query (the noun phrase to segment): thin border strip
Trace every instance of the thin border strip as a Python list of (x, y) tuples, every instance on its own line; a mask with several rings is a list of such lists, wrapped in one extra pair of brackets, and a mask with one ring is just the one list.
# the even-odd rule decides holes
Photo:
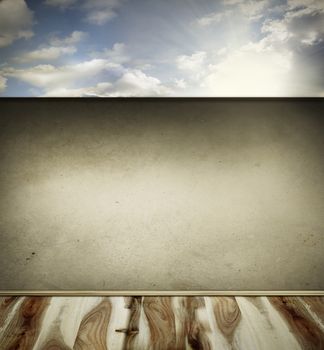
[(250, 96), (244, 97), (239, 96), (235, 97), (226, 96), (202, 97), (189, 96), (187, 97), (177, 96), (171, 97), (173, 96), (157, 97), (152, 96), (136, 97), (100, 97), (96, 96), (92, 97), (61, 97), (59, 96), (47, 97), (9, 96), (0, 96), (0, 100), (7, 101), (17, 100), (36, 101), (48, 101), (52, 100), (73, 101), (78, 100), (87, 102), (92, 101), (96, 102), (101, 101), (107, 101), (111, 102), (116, 101), (122, 102), (129, 101), (159, 101), (163, 102), (168, 101), (174, 101), (176, 100), (188, 102), (193, 101), (261, 101), (324, 101), (324, 97), (320, 96), (304, 96), (296, 97), (292, 96), (270, 97), (265, 96), (257, 97)]
[(144, 291), (139, 290), (115, 291), (84, 291), (74, 290), (64, 291), (50, 290), (52, 291), (37, 290), (33, 291), (29, 290), (10, 290), (6, 291), (0, 291), (0, 296), (76, 296), (324, 296), (324, 290), (312, 290), (270, 291), (266, 290), (262, 291), (212, 291), (208, 290), (196, 291)]

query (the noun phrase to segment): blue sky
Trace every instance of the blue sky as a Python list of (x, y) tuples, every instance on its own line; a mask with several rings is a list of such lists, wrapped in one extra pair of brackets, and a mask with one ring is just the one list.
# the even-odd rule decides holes
[(129, 96), (324, 96), (324, 0), (198, 0), (28, 0), (0, 0), (0, 96), (105, 96), (110, 97)]

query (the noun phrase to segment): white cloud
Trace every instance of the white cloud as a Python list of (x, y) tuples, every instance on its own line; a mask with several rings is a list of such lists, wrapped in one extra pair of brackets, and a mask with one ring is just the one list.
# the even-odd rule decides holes
[(20, 56), (15, 58), (16, 61), (21, 63), (25, 63), (37, 61), (51, 61), (56, 59), (62, 56), (63, 55), (70, 55), (75, 53), (77, 48), (73, 47), (47, 47), (45, 48), (39, 49), (21, 54)]
[(85, 21), (92, 24), (97, 25), (102, 25), (106, 23), (112, 19), (117, 16), (117, 10), (122, 4), (125, 0), (47, 0), (43, 2), (47, 5), (57, 7), (62, 10), (68, 9), (72, 7), (77, 8), (82, 11), (85, 15)]
[(55, 46), (74, 45), (85, 39), (88, 35), (86, 32), (78, 31), (73, 31), (70, 35), (64, 38), (51, 37), (50, 44)]
[(92, 78), (98, 74), (108, 70), (117, 69), (119, 66), (115, 64), (111, 63), (104, 59), (92, 59), (94, 60), (86, 61), (72, 65), (58, 66), (58, 67), (51, 65), (39, 65), (29, 68), (22, 69), (8, 68), (4, 68), (2, 72), (4, 76), (13, 77), (37, 87), (49, 90), (59, 88), (63, 86), (66, 87), (72, 87), (82, 80)]
[(251, 21), (263, 17), (265, 13), (265, 9), (269, 6), (270, 2), (269, 0), (248, 0), (250, 1), (242, 0), (224, 0), (223, 4), (226, 7), (224, 11), (213, 12), (206, 15), (198, 19), (196, 23), (201, 26), (208, 26), (220, 22), (226, 18), (230, 18), (237, 15), (241, 15)]
[(285, 96), (287, 89), (288, 75), (291, 69), (291, 54), (288, 52), (278, 52), (271, 49), (265, 48), (260, 44), (251, 44), (231, 52), (222, 60), (218, 63), (209, 66), (203, 79), (201, 85), (208, 95), (221, 96)]
[(246, 0), (224, 0), (223, 3), (225, 5), (235, 5), (240, 4)]
[(266, 39), (268, 41), (271, 43), (276, 42), (286, 42), (292, 35), (293, 34), (289, 32), (286, 22), (282, 20), (266, 20), (263, 24), (261, 30), (262, 33), (264, 33), (268, 35)]
[(70, 7), (75, 4), (78, 0), (46, 0), (45, 3), (47, 5), (51, 6), (58, 7), (64, 10), (65, 9)]
[(46, 97), (78, 97), (95, 96), (99, 96), (97, 97), (103, 96), (106, 92), (111, 86), (111, 84), (107, 82), (102, 82), (104, 83), (99, 83), (94, 86), (77, 88), (73, 88), (59, 87), (48, 90), (43, 96)]
[(50, 41), (51, 46), (39, 47), (38, 49), (20, 54), (17, 58), (16, 56), (14, 60), (20, 63), (24, 63), (42, 61), (51, 61), (55, 60), (64, 55), (70, 55), (74, 54), (77, 50), (75, 45), (86, 37), (87, 35), (85, 32), (75, 31), (68, 36), (64, 38), (59, 38), (53, 37)]
[[(38, 65), (28, 68), (15, 68), (6, 66), (2, 68), (1, 74), (6, 77), (14, 78), (29, 84), (43, 91), (43, 96), (110, 96), (114, 97), (119, 96), (161, 96), (171, 94), (171, 89), (163, 85), (160, 80), (152, 76), (148, 75), (139, 69), (125, 68), (122, 64), (125, 60), (125, 46), (121, 43), (116, 43), (112, 49), (102, 52), (105, 57), (97, 58), (71, 65), (56, 66), (49, 64)], [(110, 75), (116, 77), (111, 81), (102, 81), (104, 73), (110, 73)], [(29, 58), (33, 60), (36, 53), (40, 59), (40, 52), (29, 52)], [(53, 49), (61, 49), (61, 47), (52, 47), (42, 51), (45, 56), (49, 54), (48, 50)], [(95, 84), (92, 82), (101, 81)]]
[(0, 47), (8, 46), (14, 41), (22, 38), (27, 39), (33, 36), (32, 26), (33, 24), (33, 13), (28, 7), (24, 0), (0, 0)]
[[(265, 16), (260, 33), (264, 35), (260, 40), (234, 48), (219, 49), (216, 56), (210, 51), (206, 52), (204, 64), (197, 67), (198, 78), (191, 82), (191, 86), (198, 86), (193, 94), (213, 96), (267, 96), (318, 95), (321, 88), (318, 82), (318, 74), (323, 64), (319, 62), (320, 58), (316, 58), (312, 50), (307, 51), (307, 48), (316, 45), (324, 40), (324, 0), (288, 0), (287, 6), (276, 6), (276, 20), (272, 16), (270, 1), (258, 1), (230, 0), (223, 4), (233, 11), (238, 11), (251, 20)], [(251, 40), (251, 33), (247, 35), (247, 40)], [(312, 60), (314, 67), (306, 63)], [(192, 71), (189, 77), (195, 77)], [(309, 53), (313, 57), (308, 57)]]
[[(191, 55), (178, 57), (177, 64), (178, 69), (185, 73), (180, 80), (185, 81), (185, 86), (187, 93), (193, 96), (285, 96), (290, 94), (290, 89), (289, 81), (293, 67), (293, 53), (287, 48), (270, 46), (265, 39), (255, 43), (251, 42), (238, 48), (230, 48), (226, 47), (214, 51), (195, 53)], [(175, 87), (181, 90), (181, 85)]]
[(163, 85), (160, 80), (154, 77), (146, 75), (145, 73), (139, 70), (136, 69), (125, 72), (115, 83), (112, 89), (108, 92), (108, 96), (116, 97), (123, 96), (129, 96), (127, 97), (136, 96), (163, 96), (168, 95), (172, 92), (168, 88)]
[(228, 48), (227, 47), (223, 47), (217, 50), (217, 54), (218, 56), (222, 56), (226, 54), (228, 52)]
[(0, 77), (0, 93), (1, 93), (6, 89), (7, 85), (6, 82), (7, 84), (7, 79), (5, 77), (1, 76)]
[(102, 25), (104, 24), (116, 16), (116, 11), (121, 5), (125, 1), (121, 0), (84, 0), (83, 7), (86, 12), (86, 19), (89, 23), (97, 25)]
[(172, 94), (170, 88), (163, 86), (159, 80), (146, 74), (139, 70), (133, 69), (125, 71), (119, 79), (113, 83), (109, 82), (101, 82), (93, 86), (78, 88), (70, 88), (60, 87), (48, 90), (44, 96), (77, 97), (87, 96), (110, 97), (124, 97), (157, 96), (163, 96)]
[(174, 83), (176, 87), (176, 88), (181, 89), (185, 89), (187, 86), (187, 82), (183, 79), (174, 79)]
[(86, 19), (89, 23), (98, 25), (102, 25), (104, 24), (116, 16), (116, 13), (111, 9), (105, 9), (105, 11), (97, 10), (92, 11), (87, 15)]
[(125, 0), (46, 0), (44, 4), (57, 7), (63, 10), (67, 9), (73, 6), (81, 10), (85, 13), (85, 20), (90, 23), (96, 25), (103, 25), (109, 21), (117, 15), (116, 11), (121, 5)]
[(216, 23), (218, 23), (224, 19), (225, 17), (230, 15), (231, 13), (231, 11), (226, 11), (222, 12), (214, 12), (202, 17), (197, 20), (197, 24), (201, 26), (207, 26)]
[(223, 4), (228, 7), (230, 7), (234, 10), (239, 10), (241, 14), (242, 14), (246, 17), (251, 20), (259, 19), (260, 18), (265, 14), (264, 11), (270, 4), (270, 0), (248, 0), (250, 1), (242, 0), (224, 0)]
[(128, 62), (130, 59), (127, 53), (126, 47), (124, 43), (115, 43), (111, 49), (107, 49), (107, 48), (100, 52), (94, 52), (90, 55), (93, 57), (97, 57), (106, 58), (115, 63), (122, 64)]
[(264, 15), (264, 11), (267, 6), (269, 5), (269, 1), (267, 0), (257, 0), (253, 1), (242, 1), (239, 5), (240, 11), (241, 9), (242, 14), (249, 18), (251, 20), (259, 19), (260, 18)]
[(206, 59), (206, 52), (202, 51), (198, 51), (190, 55), (181, 55), (176, 58), (176, 62), (178, 69), (198, 72), (201, 68), (204, 63)]
[(262, 32), (267, 34), (267, 41), (271, 44), (276, 44), (290, 41), (291, 45), (297, 47), (299, 44), (312, 45), (324, 39), (324, 1), (319, 2), (315, 0), (293, 0), (288, 3), (288, 9), (281, 19), (272, 20), (270, 19), (265, 21), (262, 27)]

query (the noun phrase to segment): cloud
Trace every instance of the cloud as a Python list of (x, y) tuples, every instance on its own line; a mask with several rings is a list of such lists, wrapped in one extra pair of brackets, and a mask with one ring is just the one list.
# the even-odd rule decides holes
[(260, 18), (265, 15), (265, 10), (270, 4), (270, 0), (248, 0), (250, 1), (242, 0), (224, 0), (223, 4), (226, 10), (220, 11), (210, 13), (198, 19), (196, 23), (201, 26), (208, 26), (220, 22), (224, 19), (237, 14), (242, 15), (250, 20), (255, 20)]
[[(280, 5), (276, 2), (268, 0), (256, 1), (234, 0), (225, 0), (223, 4), (233, 16), (243, 16), (250, 21), (241, 23), (241, 32), (246, 31), (246, 42), (235, 47), (234, 42), (227, 42), (225, 47), (206, 51), (200, 62), (194, 54), (187, 56), (179, 56), (176, 61), (177, 68), (185, 74), (179, 79), (183, 79), (187, 82), (186, 90), (194, 95), (219, 96), (319, 96), (323, 90), (323, 81), (321, 73), (324, 69), (324, 65), (321, 53), (324, 45), (324, 0), (288, 0), (286, 4)], [(200, 19), (200, 25), (208, 25), (222, 20), (224, 16), (224, 11), (212, 13)], [(250, 22), (262, 18), (259, 32)]]
[(116, 16), (116, 11), (121, 5), (125, 1), (121, 0), (84, 0), (83, 7), (87, 14), (86, 19), (89, 23), (97, 25), (102, 25), (104, 24)]
[(113, 9), (108, 8), (103, 11), (99, 10), (90, 11), (88, 15), (86, 17), (87, 22), (97, 25), (102, 25), (104, 24), (116, 16), (115, 10), (114, 12)]
[(40, 47), (38, 49), (20, 54), (18, 57), (15, 57), (15, 61), (21, 63), (25, 63), (41, 61), (51, 61), (55, 60), (64, 55), (70, 55), (74, 54), (77, 50), (75, 45), (86, 37), (87, 35), (85, 32), (75, 31), (68, 36), (64, 38), (60, 38), (54, 37), (50, 39), (50, 46)]
[(70, 45), (74, 45), (85, 39), (89, 35), (85, 32), (81, 31), (73, 31), (70, 35), (64, 38), (51, 37), (50, 44), (56, 46)]
[(78, 0), (46, 0), (45, 3), (47, 5), (61, 8), (63, 10), (70, 7), (75, 4)]
[(47, 47), (45, 48), (44, 48), (24, 53), (18, 57), (15, 58), (16, 61), (20, 63), (25, 63), (37, 61), (50, 61), (55, 60), (62, 56), (63, 55), (70, 55), (75, 53), (77, 48), (73, 47)]
[(29, 68), (21, 69), (9, 68), (5, 68), (2, 70), (2, 74), (8, 77), (12, 77), (18, 79), (36, 87), (42, 88), (46, 90), (49, 90), (61, 87), (70, 87), (86, 79), (93, 78), (100, 73), (109, 70), (117, 69), (118, 66), (104, 59), (94, 59), (92, 60), (86, 61), (73, 65), (55, 66), (47, 64), (48, 65), (39, 65)]
[(223, 12), (214, 12), (200, 18), (196, 21), (197, 24), (201, 26), (208, 26), (212, 24), (218, 23), (231, 14), (231, 11), (225, 11)]
[(275, 50), (263, 47), (262, 44), (255, 44), (251, 43), (233, 51), (228, 54), (218, 63), (209, 65), (201, 84), (202, 89), (204, 89), (208, 95), (221, 96), (283, 96), (287, 94), (287, 85), (291, 67), (291, 55), (288, 51), (284, 52), (279, 52)]
[[(227, 46), (222, 49), (215, 50), (216, 54), (211, 50), (206, 51), (200, 64), (187, 65), (191, 70), (181, 70), (187, 74), (181, 77), (190, 84), (185, 89), (193, 95), (208, 96), (319, 96), (323, 88), (322, 72), (324, 68), (322, 57), (316, 53), (323, 49), (324, 32), (323, 28), (324, 20), (322, 10), (314, 5), (312, 8), (299, 7), (287, 8), (279, 19), (268, 19), (263, 21), (262, 28), (263, 37), (257, 41), (242, 45), (236, 48)], [(190, 58), (195, 56), (183, 56), (183, 63), (191, 62)], [(177, 60), (177, 68), (182, 67)]]
[(76, 7), (85, 13), (85, 20), (89, 23), (96, 25), (103, 25), (109, 21), (117, 15), (116, 11), (122, 4), (126, 0), (46, 0), (44, 4), (57, 7), (63, 10), (67, 9), (71, 7)]
[(190, 55), (181, 55), (176, 58), (176, 62), (178, 69), (183, 70), (192, 71), (196, 71), (196, 72), (201, 68), (204, 63), (206, 59), (206, 52), (202, 51), (198, 51)]
[(237, 3), (238, 7), (242, 14), (251, 20), (255, 20), (260, 18), (264, 16), (265, 12), (265, 8), (269, 5), (269, 1), (267, 0), (256, 0), (246, 1), (241, 0), (241, 1)]
[(46, 97), (92, 97), (99, 96), (97, 97), (103, 96), (106, 92), (111, 86), (112, 85), (108, 82), (102, 82), (92, 86), (77, 88), (73, 88), (59, 87), (48, 90), (43, 96)]
[(261, 30), (261, 32), (266, 34), (267, 36), (266, 40), (273, 43), (274, 42), (286, 42), (292, 35), (289, 31), (287, 27), (287, 24), (282, 20), (266, 20), (263, 24)]
[(324, 9), (324, 2), (321, 0), (288, 0), (287, 3), (289, 9), (303, 8), (307, 8), (311, 10), (316, 10), (323, 11)]
[(187, 82), (183, 79), (174, 79), (174, 83), (176, 88), (179, 89), (185, 89), (187, 86)]
[(163, 85), (160, 80), (154, 77), (146, 75), (145, 73), (137, 69), (133, 69), (125, 72), (114, 84), (112, 88), (108, 92), (107, 96), (116, 97), (129, 96), (127, 97), (136, 96), (163, 96), (168, 95), (172, 92), (168, 88)]
[(147, 75), (141, 71), (136, 69), (128, 69), (114, 82), (101, 82), (93, 86), (78, 88), (72, 88), (60, 87), (51, 89), (46, 92), (44, 96), (50, 97), (53, 96), (68, 97), (66, 96), (75, 97), (93, 96), (102, 97), (124, 97), (157, 96), (171, 95), (171, 89), (165, 86), (157, 79)]
[(0, 0), (0, 47), (8, 46), (14, 41), (22, 38), (27, 39), (33, 36), (32, 26), (33, 24), (33, 13), (28, 7), (24, 0)]
[(323, 41), (324, 35), (324, 1), (319, 2), (315, 0), (294, 0), (289, 2), (288, 3), (288, 8), (282, 19), (269, 19), (264, 22), (261, 31), (266, 34), (269, 44), (287, 43), (289, 41), (291, 47), (296, 47), (300, 45), (312, 45), (320, 41)]
[(229, 5), (235, 5), (240, 4), (244, 2), (244, 0), (224, 0), (223, 3), (228, 6)]
[(129, 61), (130, 59), (129, 55), (127, 53), (126, 47), (124, 43), (118, 43), (120, 42), (116, 43), (115, 43), (111, 49), (107, 49), (107, 48), (102, 51), (98, 52), (92, 52), (91, 56), (93, 57), (102, 58), (106, 58), (110, 60), (112, 62), (120, 64), (123, 64)]
[(6, 82), (7, 84), (7, 79), (5, 77), (1, 76), (0, 76), (0, 93), (1, 93), (6, 90), (7, 85)]
[[(171, 94), (171, 88), (163, 85), (160, 80), (143, 72), (139, 69), (125, 67), (123, 64), (130, 59), (126, 54), (126, 49), (124, 43), (115, 43), (111, 49), (103, 50), (100, 54), (100, 58), (95, 58), (75, 64), (63, 65), (56, 66), (51, 64), (41, 64), (26, 68), (18, 68), (4, 66), (0, 72), (3, 76), (17, 79), (33, 86), (43, 91), (43, 96), (109, 96), (113, 97), (122, 96), (161, 96)], [(26, 61), (43, 58), (45, 59), (54, 58), (61, 53), (62, 46), (53, 46), (26, 53), (21, 59)], [(72, 33), (69, 37), (60, 39), (54, 38), (50, 41), (55, 44), (66, 44), (78, 41), (84, 35), (77, 35)]]

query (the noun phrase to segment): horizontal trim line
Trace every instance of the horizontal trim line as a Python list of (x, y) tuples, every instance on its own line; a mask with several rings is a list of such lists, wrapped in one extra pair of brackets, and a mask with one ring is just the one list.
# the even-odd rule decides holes
[(284, 97), (286, 96), (278, 97), (215, 97), (164, 97), (96, 97), (98, 96), (92, 97), (30, 97), (24, 96), (20, 97), (14, 96), (8, 96), (4, 97), (0, 97), (0, 101), (13, 100), (37, 100), (41, 101), (48, 100), (71, 100), (94, 101), (130, 101), (139, 101), (148, 100), (159, 101), (172, 100), (195, 101), (203, 100), (218, 101), (232, 101), (239, 100), (244, 101), (267, 100), (271, 101), (290, 100), (296, 101), (297, 100), (303, 101), (310, 100), (324, 101), (324, 97), (314, 97), (310, 96), (300, 97)]
[(46, 291), (42, 290), (4, 290), (0, 292), (0, 296), (13, 296), (11, 295), (20, 296), (324, 296), (324, 290), (301, 290), (279, 291), (212, 291), (208, 290), (196, 291), (143, 291), (139, 290), (113, 291), (99, 291), (61, 290), (50, 290)]

